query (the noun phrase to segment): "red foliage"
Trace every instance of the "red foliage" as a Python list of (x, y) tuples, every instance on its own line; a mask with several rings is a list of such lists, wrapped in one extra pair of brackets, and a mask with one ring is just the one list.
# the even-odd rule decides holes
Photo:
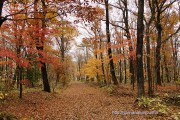
[(28, 85), (30, 84), (30, 81), (27, 79), (23, 79), (25, 80), (21, 80), (20, 79), (19, 84)]

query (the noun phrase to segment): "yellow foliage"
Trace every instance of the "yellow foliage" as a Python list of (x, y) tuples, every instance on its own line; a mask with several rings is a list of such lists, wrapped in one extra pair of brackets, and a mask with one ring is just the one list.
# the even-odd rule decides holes
[(163, 16), (164, 19), (162, 19), (162, 24), (164, 33), (162, 37), (164, 38), (161, 40), (165, 40), (170, 34), (174, 33), (176, 29), (175, 29), (178, 24), (179, 20), (179, 17), (177, 12), (173, 11), (172, 11), (169, 17), (169, 13), (167, 13), (163, 14), (164, 18)]
[(0, 92), (0, 100), (5, 99), (6, 95), (7, 97), (8, 95), (9, 94)]
[(102, 75), (101, 66), (101, 60), (95, 59), (96, 58), (92, 58), (88, 60), (87, 64), (85, 64), (81, 70), (81, 73), (86, 75), (90, 78), (92, 78), (96, 77), (97, 73), (98, 75)]

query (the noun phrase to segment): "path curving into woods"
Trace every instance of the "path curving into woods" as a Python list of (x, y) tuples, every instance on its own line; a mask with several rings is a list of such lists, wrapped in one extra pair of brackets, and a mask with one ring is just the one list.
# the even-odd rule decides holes
[[(33, 118), (33, 120), (112, 120), (112, 119), (116, 120), (144, 119), (151, 118), (154, 116), (136, 115), (126, 115), (114, 114), (111, 112), (127, 112), (138, 111), (133, 106), (133, 104), (134, 100), (132, 96), (111, 96), (109, 95), (103, 90), (101, 88), (93, 87), (87, 84), (79, 82), (72, 82), (67, 89), (64, 90), (60, 93), (47, 93), (40, 91), (30, 92), (26, 93), (25, 92), (22, 100), (15, 98), (3, 105), (0, 105), (0, 111), (7, 111), (7, 112), (15, 114), (19, 118), (25, 118), (29, 119)], [(156, 116), (156, 120), (158, 119)]]

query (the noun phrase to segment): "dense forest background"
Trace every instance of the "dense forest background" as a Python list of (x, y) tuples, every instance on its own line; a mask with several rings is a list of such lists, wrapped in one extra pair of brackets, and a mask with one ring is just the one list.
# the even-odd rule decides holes
[(7, 93), (17, 90), (19, 91), (19, 97), (22, 98), (23, 94), (23, 89), (27, 89), (39, 87), (48, 92), (54, 92), (58, 89), (67, 87), (71, 81), (81, 81), (104, 87), (110, 86), (116, 87), (120, 85), (125, 86), (130, 86), (135, 93), (137, 98), (144, 96), (153, 97), (160, 86), (175, 86), (178, 91), (180, 84), (180, 9), (180, 4), (179, 0), (1, 0), (0, 3), (0, 100), (5, 98)]

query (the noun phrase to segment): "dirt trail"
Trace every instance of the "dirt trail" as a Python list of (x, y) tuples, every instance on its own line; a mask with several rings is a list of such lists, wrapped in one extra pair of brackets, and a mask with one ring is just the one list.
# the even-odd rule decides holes
[[(64, 111), (66, 115), (64, 116), (63, 114), (61, 115), (68, 118), (69, 119), (70, 118), (80, 120), (93, 120), (91, 119), (98, 120), (110, 120), (116, 116), (111, 113), (114, 111), (118, 111), (122, 110), (126, 111), (131, 109), (130, 105), (126, 106), (125, 105), (125, 104), (129, 104), (131, 102), (133, 103), (133, 99), (132, 102), (129, 97), (129, 100), (127, 101), (123, 99), (121, 102), (121, 99), (116, 97), (117, 98), (108, 95), (107, 93), (100, 89), (99, 88), (91, 87), (88, 85), (83, 83), (75, 82), (77, 83), (72, 83), (69, 88), (62, 93), (62, 97), (63, 96), (65, 101), (66, 101), (64, 105), (67, 105), (65, 110)], [(130, 108), (127, 107), (129, 106)]]
[(10, 100), (12, 101), (3, 105), (0, 105), (0, 111), (6, 111), (12, 113), (16, 115), (20, 118), (26, 118), (34, 120), (119, 120), (142, 119), (140, 118), (145, 119), (144, 116), (140, 115), (120, 115), (112, 114), (113, 110), (114, 111), (122, 112), (135, 111), (133, 107), (133, 101), (134, 101), (132, 96), (126, 96), (120, 97), (110, 96), (105, 92), (102, 89), (98, 88), (92, 87), (86, 84), (78, 82), (74, 82), (70, 84), (70, 85), (67, 89), (63, 90), (63, 92), (59, 94), (47, 93), (38, 91), (34, 92), (25, 93), (23, 98), (22, 100), (16, 99)]

